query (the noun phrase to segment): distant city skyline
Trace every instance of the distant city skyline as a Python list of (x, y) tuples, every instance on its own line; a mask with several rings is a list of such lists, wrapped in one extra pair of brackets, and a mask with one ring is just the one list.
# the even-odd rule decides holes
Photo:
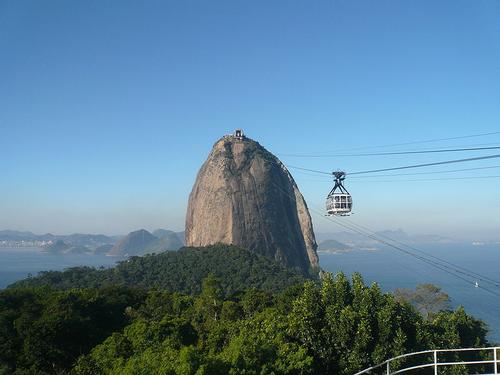
[[(333, 154), (493, 145), (500, 145), (500, 134), (388, 147), (377, 146), (500, 132), (500, 2), (454, 0), (409, 2), (379, 1), (294, 1), (140, 2), (54, 1), (48, 2), (21, 1), (0, 3), (0, 135), (0, 228), (57, 234), (82, 233), (125, 234), (138, 228), (183, 230), (188, 197), (198, 171), (217, 139), (239, 127), (287, 164), (321, 171), (344, 170), (348, 172), (454, 159), (499, 153), (492, 151), (413, 155), (330, 157), (296, 157), (289, 154)], [(346, 185), (354, 200), (353, 221), (377, 230), (401, 228), (412, 234), (435, 234), (469, 240), (498, 240), (500, 236), (500, 158), (410, 171), (440, 174), (355, 178), (347, 178)], [(327, 177), (289, 168), (311, 209), (315, 232), (336, 232), (345, 230), (321, 217), (325, 198), (333, 183)], [(479, 167), (488, 169), (450, 172)]]

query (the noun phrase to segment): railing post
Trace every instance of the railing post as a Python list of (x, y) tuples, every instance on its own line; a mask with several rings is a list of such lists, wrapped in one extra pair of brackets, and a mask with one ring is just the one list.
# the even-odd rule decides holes
[(497, 363), (497, 347), (496, 347), (492, 350), (494, 350), (494, 374), (496, 375), (498, 374)]
[(434, 375), (438, 375), (437, 356), (437, 352), (438, 351), (434, 350)]
[(390, 375), (390, 361), (387, 361), (387, 375)]

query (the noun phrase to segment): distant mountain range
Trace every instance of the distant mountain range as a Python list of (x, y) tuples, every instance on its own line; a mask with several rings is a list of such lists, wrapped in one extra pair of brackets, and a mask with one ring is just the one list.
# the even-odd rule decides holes
[[(99, 234), (86, 234), (78, 233), (67, 235), (37, 234), (27, 231), (20, 231), (6, 230), (0, 231), (0, 247), (43, 247), (47, 252), (56, 253), (80, 253), (107, 254), (123, 256), (141, 255), (162, 252), (166, 250), (177, 250), (185, 245), (184, 240), (184, 232), (176, 232), (165, 229), (157, 229), (152, 232), (142, 229), (125, 235), (110, 236)], [(379, 242), (357, 233), (356, 232), (315, 233), (319, 252), (343, 252), (355, 249), (376, 249), (382, 246)], [(410, 235), (401, 229), (376, 232), (377, 236), (402, 242), (409, 245), (459, 243), (450, 238), (432, 234), (422, 235)]]
[[(318, 249), (320, 251), (331, 245), (330, 241), (334, 240), (341, 245), (348, 247), (346, 248), (367, 249), (372, 249), (382, 246), (379, 242), (363, 235), (352, 232), (337, 232), (333, 233), (316, 233), (316, 239), (319, 244)], [(437, 244), (454, 243), (459, 242), (446, 237), (431, 234), (427, 235), (410, 235), (401, 229), (396, 230), (388, 230), (376, 232), (377, 237), (384, 239), (389, 239), (411, 245), (428, 244)], [(338, 249), (341, 250), (348, 250), (346, 249)]]
[(77, 233), (69, 235), (54, 235), (50, 233), (40, 235), (25, 231), (21, 232), (21, 231), (4, 230), (0, 232), (0, 242), (55, 242), (60, 240), (75, 246), (83, 246), (96, 247), (105, 244), (114, 244), (117, 239), (116, 235), (112, 237), (100, 234), (83, 234)]
[(108, 236), (100, 234), (82, 234), (60, 235), (46, 234), (38, 235), (31, 232), (25, 232), (8, 230), (0, 231), (0, 247), (43, 247), (45, 252), (56, 254), (79, 253), (120, 255), (121, 256), (142, 255), (148, 253), (158, 253), (167, 250), (177, 250), (184, 245), (184, 232), (176, 232), (164, 229), (158, 229), (151, 233), (143, 229), (132, 232), (125, 236)]
[(172, 231), (161, 229), (155, 230), (153, 234), (143, 229), (130, 233), (122, 239), (116, 243), (110, 251), (108, 255), (132, 256), (159, 253), (169, 250), (177, 250), (183, 246), (183, 243), (178, 234)]

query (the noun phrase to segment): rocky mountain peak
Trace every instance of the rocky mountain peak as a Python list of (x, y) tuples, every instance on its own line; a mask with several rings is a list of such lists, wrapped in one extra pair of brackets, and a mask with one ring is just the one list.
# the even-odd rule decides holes
[(233, 244), (275, 259), (284, 265), (297, 268), (304, 272), (318, 267), (317, 246), (307, 205), (290, 173), (278, 159), (257, 142), (236, 131), (235, 135), (225, 136), (215, 143), (207, 159), (200, 170), (190, 195), (186, 220), (186, 246), (205, 246), (217, 243)]

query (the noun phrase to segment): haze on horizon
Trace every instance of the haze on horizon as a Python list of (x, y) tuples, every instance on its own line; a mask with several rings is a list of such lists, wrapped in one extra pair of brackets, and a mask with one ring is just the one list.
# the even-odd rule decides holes
[[(0, 228), (57, 234), (80, 233), (122, 234), (141, 228), (183, 230), (188, 196), (199, 169), (217, 139), (239, 127), (289, 165), (325, 171), (341, 169), (348, 172), (493, 154), (497, 152), (321, 158), (293, 157), (288, 154), (327, 154), (444, 148), (483, 145), (500, 145), (500, 134), (383, 148), (376, 146), (500, 132), (500, 2), (441, 1), (397, 2), (390, 1), (248, 2), (233, 1), (203, 2), (60, 2), (43, 3), (32, 0), (0, 3), (0, 129), (3, 142), (0, 151)], [(411, 234), (429, 233), (471, 240), (500, 240), (500, 167), (500, 158), (412, 171), (432, 172), (481, 167), (490, 169), (426, 175), (349, 179), (345, 182), (354, 199), (354, 221), (376, 230), (401, 228)], [(332, 182), (326, 178), (290, 169), (309, 206), (321, 211)], [(315, 232), (335, 232), (344, 230), (313, 214)]]

